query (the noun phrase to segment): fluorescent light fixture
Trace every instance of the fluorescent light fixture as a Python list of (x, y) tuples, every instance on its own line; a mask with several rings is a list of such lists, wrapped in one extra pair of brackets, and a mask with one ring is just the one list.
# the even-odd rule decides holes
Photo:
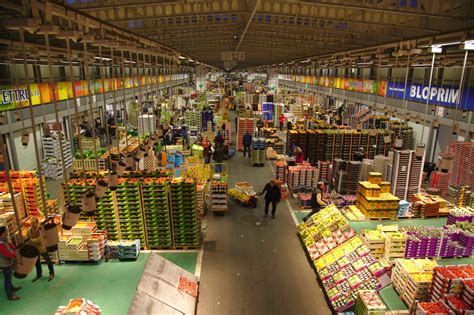
[(357, 62), (356, 65), (372, 65), (373, 63), (373, 61), (368, 61), (370, 62)]
[[(20, 58), (13, 58), (10, 60), (15, 61), (22, 61), (23, 63), (24, 59)], [(26, 59), (27, 62), (34, 62), (38, 60), (30, 59)]]
[(411, 66), (416, 67), (427, 67), (432, 65), (428, 63), (423, 63), (425, 64), (411, 64)]
[(300, 61), (300, 63), (308, 63), (312, 60), (310, 59), (305, 59), (307, 60)]
[(474, 50), (474, 40), (468, 40), (470, 41), (465, 41), (464, 44), (464, 50)]
[(127, 63), (131, 63), (134, 64), (137, 63), (135, 61), (126, 60), (123, 62)]
[(433, 53), (441, 53), (442, 51), (442, 46), (440, 45), (432, 45), (430, 49), (430, 52)]
[(183, 60), (187, 58), (185, 57), (180, 55), (179, 58), (179, 59), (183, 59)]
[(105, 57), (100, 57), (96, 56), (95, 59), (100, 60), (106, 61), (110, 61), (113, 59)]

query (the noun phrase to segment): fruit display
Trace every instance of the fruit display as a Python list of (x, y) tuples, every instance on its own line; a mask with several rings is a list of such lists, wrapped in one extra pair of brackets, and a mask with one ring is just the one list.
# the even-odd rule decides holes
[(452, 314), (451, 310), (444, 303), (440, 301), (441, 302), (421, 302), (417, 303), (415, 311), (415, 315), (444, 315), (442, 314), (450, 315)]
[(455, 224), (458, 222), (467, 222), (472, 223), (473, 221), (473, 212), (470, 211), (466, 208), (460, 208), (454, 207), (456, 208), (450, 209), (449, 214), (447, 220), (447, 224), (450, 225)]
[(105, 244), (107, 237), (107, 233), (97, 229), (97, 224), (93, 222), (83, 222), (79, 221), (70, 231), (63, 230), (60, 234), (58, 246), (60, 261), (99, 261), (105, 256)]
[(200, 230), (200, 221), (198, 215), (196, 204), (196, 184), (193, 179), (173, 178), (170, 183), (171, 216), (172, 229), (173, 245), (179, 247), (195, 247), (199, 246)]
[(142, 190), (143, 206), (145, 218), (146, 231), (149, 248), (159, 248), (172, 246), (173, 242), (171, 232), (171, 219), (169, 214), (168, 195), (168, 187), (166, 178), (145, 178), (142, 184)]
[(394, 268), (392, 270), (392, 285), (399, 294), (401, 298), (408, 306), (412, 306), (417, 301), (429, 301), (430, 293), (430, 288), (433, 276), (433, 270), (437, 265), (436, 261), (425, 259), (396, 259)]
[(443, 298), (447, 294), (456, 294), (460, 292), (462, 288), (462, 280), (472, 280), (474, 277), (474, 267), (471, 265), (464, 265), (462, 266), (443, 266), (435, 267), (434, 270), (433, 279), (430, 291), (430, 297), (431, 301), (437, 301)]
[(467, 256), (473, 255), (474, 247), (473, 224), (464, 222), (453, 225), (447, 225), (442, 228), (427, 226), (409, 226), (401, 229), (407, 236), (407, 240), (405, 253), (405, 257), (444, 257)]
[(315, 243), (315, 242), (323, 237), (329, 236), (333, 233), (331, 232), (339, 229), (340, 230), (344, 230), (343, 227), (348, 227), (348, 222), (334, 204), (331, 205), (323, 209), (314, 215), (305, 222), (298, 225), (299, 235), (303, 240), (306, 246), (308, 246)]
[(339, 312), (348, 308), (354, 304), (359, 290), (377, 290), (381, 288), (378, 278), (385, 274), (383, 266), (370, 254), (370, 250), (366, 247), (358, 236), (355, 236), (335, 248), (314, 261), (314, 265), (326, 291), (330, 301), (335, 311)]
[(348, 206), (344, 206), (341, 210), (345, 216), (349, 221), (365, 221), (365, 215), (354, 205), (350, 205)]
[(385, 312), (387, 308), (375, 290), (359, 290), (357, 296), (355, 313), (358, 315), (366, 315), (370, 314), (372, 315), (381, 314)]

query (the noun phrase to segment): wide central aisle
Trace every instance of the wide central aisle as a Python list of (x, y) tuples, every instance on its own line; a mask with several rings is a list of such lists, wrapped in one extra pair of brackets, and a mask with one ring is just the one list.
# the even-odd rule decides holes
[[(311, 269), (296, 233), (296, 227), (288, 210), (286, 201), (282, 201), (277, 208), (276, 219), (263, 218), (264, 196), (259, 198), (257, 209), (245, 208), (230, 200), (230, 210), (222, 217), (208, 213), (207, 233), (204, 242), (204, 251), (201, 274), (198, 315), (247, 314), (331, 314), (317, 281), (315, 272)], [(229, 188), (237, 181), (247, 181), (252, 184), (257, 192), (261, 191), (266, 182), (275, 177), (268, 163), (263, 167), (252, 167), (248, 158), (242, 158), (242, 152), (238, 152), (229, 162)]]

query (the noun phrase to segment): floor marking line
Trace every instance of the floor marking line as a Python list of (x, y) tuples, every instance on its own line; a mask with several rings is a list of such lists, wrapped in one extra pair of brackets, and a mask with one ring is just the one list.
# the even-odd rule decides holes
[(198, 251), (197, 259), (196, 263), (195, 274), (197, 277), (199, 281), (200, 279), (201, 273), (201, 269), (202, 265), (204, 250), (202, 246)]
[[(298, 226), (298, 220), (294, 212), (295, 212), (292, 208), (290, 202), (289, 203), (289, 198), (291, 196), (288, 196), (288, 197), (285, 201), (285, 202), (287, 206), (287, 210), (289, 211), (292, 218), (296, 226)], [(276, 171), (273, 167), (272, 163), (270, 161), (266, 162), (270, 165), (270, 168), (273, 174), (276, 176)]]

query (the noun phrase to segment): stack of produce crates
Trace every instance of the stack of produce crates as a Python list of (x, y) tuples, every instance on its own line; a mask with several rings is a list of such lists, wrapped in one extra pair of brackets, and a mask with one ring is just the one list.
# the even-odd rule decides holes
[(367, 218), (386, 219), (396, 220), (397, 218), (400, 199), (390, 193), (390, 183), (381, 181), (382, 177), (382, 174), (377, 172), (371, 172), (369, 175), (369, 181), (360, 181), (358, 187), (356, 205)]
[(359, 315), (369, 315), (384, 314), (387, 308), (379, 296), (376, 290), (360, 290), (357, 294), (355, 309), (355, 313)]
[(253, 138), (252, 141), (251, 159), (252, 165), (263, 165), (265, 161), (265, 147), (266, 143), (264, 138)]
[(398, 232), (385, 232), (385, 239), (384, 256), (387, 260), (392, 261), (397, 258), (404, 258), (405, 254), (406, 244), (407, 238), (405, 234), (397, 231)]
[(381, 231), (377, 229), (375, 230), (362, 230), (361, 238), (363, 239), (364, 243), (371, 251), (371, 253), (375, 258), (380, 259), (382, 258), (384, 254), (385, 244), (385, 238), (382, 231)]
[(168, 193), (167, 180), (164, 178), (146, 178), (142, 185), (142, 193), (145, 219), (148, 245), (149, 249), (159, 249), (165, 247), (170, 247), (173, 245), (171, 231), (171, 221), (169, 213), (168, 200)]
[(121, 234), (122, 239), (129, 240), (134, 240), (139, 239), (141, 243), (146, 244), (141, 208), (140, 189), (137, 179), (131, 178), (132, 179), (120, 178), (117, 186), (116, 195), (116, 200), (119, 218)]
[(430, 293), (430, 297), (431, 301), (437, 301), (443, 298), (447, 294), (455, 294), (460, 292), (462, 288), (462, 281), (474, 279), (474, 266), (470, 265), (461, 265), (457, 266), (439, 266), (434, 268), (433, 281), (431, 287)]
[(194, 248), (199, 246), (199, 238), (200, 224), (196, 207), (196, 184), (194, 180), (178, 178), (176, 178), (171, 181), (170, 187), (171, 199), (171, 212), (172, 222), (173, 244), (176, 247), (189, 247)]
[(428, 301), (430, 296), (430, 288), (433, 276), (433, 270), (437, 265), (436, 261), (425, 259), (395, 259), (395, 265), (392, 271), (392, 285), (399, 294), (402, 300), (410, 307), (417, 301)]

